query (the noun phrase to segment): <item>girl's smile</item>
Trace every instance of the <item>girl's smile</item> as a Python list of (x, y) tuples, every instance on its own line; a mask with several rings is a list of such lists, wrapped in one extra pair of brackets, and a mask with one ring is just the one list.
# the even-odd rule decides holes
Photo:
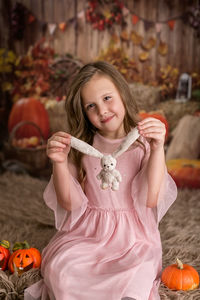
[(100, 134), (111, 139), (116, 138), (120, 138), (125, 136), (124, 125), (125, 108), (119, 93), (117, 89), (114, 84), (108, 76), (103, 75), (95, 74), (90, 81), (85, 84), (81, 91), (82, 103), (84, 109), (87, 116), (89, 120), (98, 130)]
[(102, 120), (101, 122), (104, 123), (106, 123), (113, 119), (114, 115), (103, 119)]

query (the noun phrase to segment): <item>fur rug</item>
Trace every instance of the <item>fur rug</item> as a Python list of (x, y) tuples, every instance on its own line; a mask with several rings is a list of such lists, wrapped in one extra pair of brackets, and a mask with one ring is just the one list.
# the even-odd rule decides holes
[[(31, 177), (25, 174), (21, 175), (17, 175), (13, 173), (5, 172), (0, 177), (0, 240), (5, 239), (10, 241), (11, 249), (15, 242), (27, 240), (32, 247), (36, 247), (41, 251), (55, 233), (54, 222), (54, 217), (52, 211), (45, 206), (42, 198), (42, 194), (48, 181)], [(178, 197), (176, 201), (162, 220), (160, 224), (160, 229), (163, 248), (163, 268), (175, 262), (176, 256), (185, 263), (190, 264), (200, 273), (200, 237), (199, 233), (200, 215), (200, 190), (186, 190), (179, 190)], [(10, 275), (8, 271), (4, 272), (0, 271), (0, 299), (7, 300), (23, 299), (23, 290), (32, 283), (40, 280), (40, 272), (36, 269), (32, 269), (19, 278), (15, 275)], [(186, 292), (182, 291), (174, 291), (170, 290), (161, 284), (159, 288), (161, 300), (165, 300), (169, 299), (176, 300), (196, 300), (200, 299), (200, 288), (193, 291)]]

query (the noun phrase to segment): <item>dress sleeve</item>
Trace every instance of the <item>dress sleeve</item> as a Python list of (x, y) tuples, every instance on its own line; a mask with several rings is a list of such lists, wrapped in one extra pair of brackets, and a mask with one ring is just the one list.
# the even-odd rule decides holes
[(55, 219), (55, 226), (57, 230), (67, 231), (71, 230), (73, 226), (74, 226), (85, 211), (87, 207), (87, 204), (88, 200), (84, 192), (83, 191), (81, 186), (76, 178), (71, 174), (70, 175), (70, 197), (72, 200), (72, 207), (71, 211), (68, 211), (60, 206), (60, 204), (58, 203), (56, 194), (53, 181), (53, 176), (51, 176), (51, 178), (44, 192), (43, 197), (45, 202), (48, 207), (54, 211)]
[(169, 208), (175, 200), (177, 196), (177, 188), (175, 183), (167, 171), (167, 168), (165, 168), (165, 172), (162, 184), (159, 193), (157, 206), (155, 208), (151, 208), (147, 207), (148, 186), (147, 173), (147, 163), (149, 158), (150, 152), (150, 148), (149, 144), (145, 140), (144, 144), (146, 149), (145, 155), (141, 150), (141, 167), (139, 171), (133, 180), (132, 185), (132, 197), (134, 202), (134, 206), (137, 212), (139, 218), (142, 223), (145, 223), (145, 227), (147, 224), (149, 229), (151, 228), (153, 229), (155, 224), (158, 224)]

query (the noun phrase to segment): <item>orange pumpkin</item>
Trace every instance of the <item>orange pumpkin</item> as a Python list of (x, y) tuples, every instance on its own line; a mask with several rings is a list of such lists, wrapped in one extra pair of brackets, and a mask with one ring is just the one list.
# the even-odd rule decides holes
[(14, 247), (13, 248), (13, 252), (9, 259), (8, 266), (9, 270), (13, 273), (15, 271), (20, 275), (25, 272), (31, 269), (32, 268), (39, 268), (41, 264), (41, 255), (38, 249), (34, 248), (30, 248), (29, 244), (25, 241), (22, 243), (15, 243)]
[[(8, 123), (8, 129), (10, 133), (12, 130), (19, 122), (24, 121), (29, 121), (35, 123), (41, 130), (44, 139), (47, 139), (49, 135), (49, 120), (48, 113), (45, 108), (43, 104), (38, 100), (33, 98), (23, 98), (19, 100), (18, 100), (13, 106), (10, 113)], [(28, 138), (34, 136), (40, 137), (40, 133), (39, 132), (34, 126), (27, 124), (25, 124), (17, 130), (16, 134), (16, 138)]]
[(162, 273), (161, 279), (164, 284), (165, 285), (169, 288), (175, 290), (192, 290), (198, 288), (199, 284), (199, 275), (197, 271), (191, 266), (186, 264), (183, 264), (177, 257), (176, 262), (176, 264), (173, 264), (165, 268)]
[(169, 133), (169, 124), (163, 113), (160, 111), (152, 111), (148, 112), (144, 111), (140, 111), (139, 114), (140, 118), (143, 119), (150, 117), (152, 117), (158, 119), (165, 124), (166, 130), (165, 140), (167, 140)]
[(7, 267), (8, 261), (10, 256), (10, 252), (9, 249), (10, 245), (8, 241), (4, 240), (3, 239), (0, 243), (0, 270), (5, 270)]
[(173, 160), (168, 160), (167, 163), (167, 168), (169, 173), (172, 177), (176, 183), (176, 185), (180, 188), (186, 188), (184, 187), (191, 188), (200, 188), (200, 160), (180, 159), (175, 159)]

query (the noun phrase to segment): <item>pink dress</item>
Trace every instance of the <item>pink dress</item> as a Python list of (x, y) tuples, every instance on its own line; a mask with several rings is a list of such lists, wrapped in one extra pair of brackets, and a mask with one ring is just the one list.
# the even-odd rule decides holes
[[(71, 188), (74, 199), (75, 207), (70, 213), (61, 208), (57, 202), (52, 179), (46, 189), (44, 195), (45, 202), (55, 212), (56, 228), (59, 230), (44, 250), (41, 270), (43, 279), (25, 290), (25, 300), (35, 299), (80, 300), (119, 300), (128, 297), (138, 300), (156, 300), (160, 299), (158, 292), (162, 265), (162, 250), (158, 223), (176, 198), (177, 189), (174, 182), (167, 172), (161, 188), (157, 207), (152, 209), (146, 206), (147, 192), (146, 165), (149, 155), (149, 144), (143, 139), (147, 151), (146, 154), (141, 146), (133, 145), (117, 159), (117, 168), (123, 177), (118, 191), (102, 190), (100, 186), (100, 182), (96, 177), (101, 170), (99, 159), (84, 155), (83, 165), (86, 172), (85, 191), (84, 193), (78, 182), (71, 175)], [(121, 143), (122, 139), (110, 140), (96, 133), (93, 146), (104, 153), (112, 153)]]

